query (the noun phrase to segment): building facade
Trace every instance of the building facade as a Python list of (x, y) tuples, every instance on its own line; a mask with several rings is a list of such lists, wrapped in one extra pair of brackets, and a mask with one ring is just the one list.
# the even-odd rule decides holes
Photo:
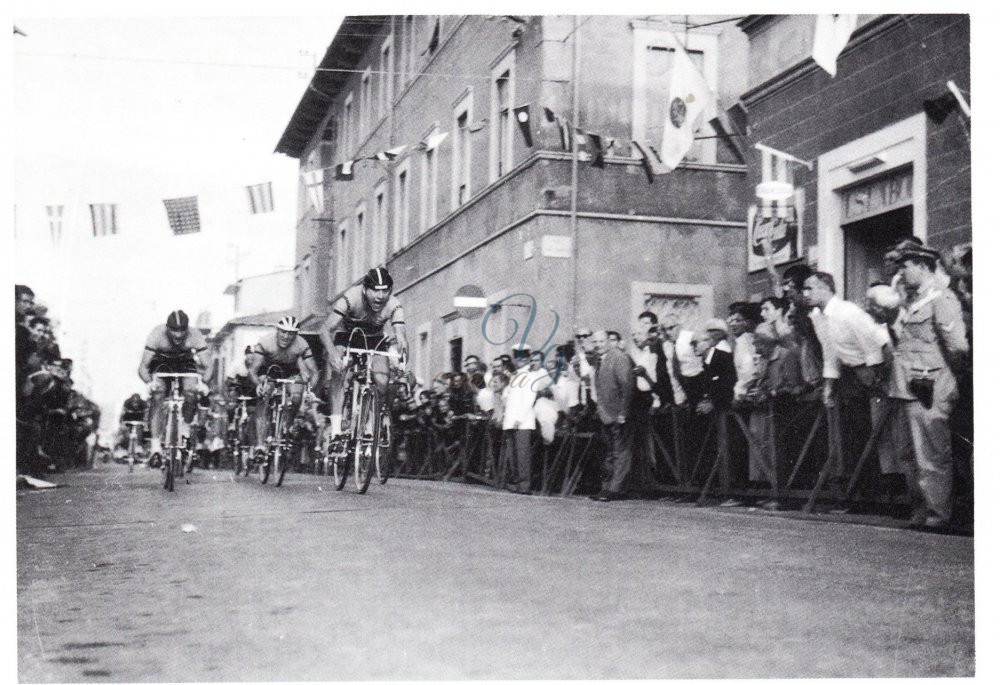
[[(336, 296), (376, 264), (388, 265), (404, 308), (417, 377), (428, 379), (470, 353), (490, 359), (520, 341), (533, 299), (537, 312), (526, 341), (533, 346), (565, 342), (575, 324), (627, 332), (643, 309), (675, 310), (686, 320), (724, 313), (727, 304), (746, 295), (746, 166), (738, 148), (705, 124), (686, 160), (673, 172), (648, 180), (632, 140), (659, 145), (667, 115), (666, 104), (675, 38), (683, 42), (719, 98), (704, 118), (709, 120), (747, 89), (747, 37), (724, 17), (679, 17), (564, 17), (408, 16), (346, 18), (277, 145), (277, 151), (301, 160), (302, 172), (325, 168), (323, 211), (316, 212), (302, 183), (297, 227), (295, 309), (310, 329), (320, 325)], [(559, 126), (546, 120), (543, 107), (585, 131), (598, 132), (607, 146), (603, 169), (578, 160), (565, 148)], [(494, 307), (488, 321), (459, 317), (452, 298), (463, 285), (480, 286)], [(354, 165), (352, 181), (335, 180), (330, 166), (401, 147), (408, 150), (388, 161), (365, 160)], [(513, 112), (528, 104), (530, 146)], [(438, 145), (427, 145), (439, 134), (448, 134)], [(520, 321), (515, 340), (511, 318)]]
[[(738, 23), (749, 39), (749, 87), (742, 97), (747, 113), (751, 140), (784, 151), (813, 166), (794, 164), (794, 185), (803, 191), (802, 249), (799, 257), (832, 274), (845, 298), (860, 301), (870, 283), (886, 279), (882, 261), (887, 248), (908, 236), (916, 236), (940, 251), (971, 243), (971, 148), (967, 122), (946, 84), (951, 80), (967, 100), (970, 83), (970, 21), (968, 15), (860, 15), (850, 39), (837, 61), (836, 77), (828, 74), (811, 58), (816, 20), (812, 15), (753, 15)], [(753, 203), (753, 185), (762, 179), (761, 155), (749, 156), (748, 202)], [(769, 290), (765, 271), (750, 272), (750, 291), (759, 295)], [(955, 109), (942, 119), (934, 115), (934, 101), (946, 103)]]

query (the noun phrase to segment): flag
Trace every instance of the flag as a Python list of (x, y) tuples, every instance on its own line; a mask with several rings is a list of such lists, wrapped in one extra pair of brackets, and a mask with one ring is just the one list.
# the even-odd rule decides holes
[(604, 140), (599, 134), (591, 132), (584, 132), (584, 142), (592, 158), (591, 166), (604, 169), (604, 155), (606, 147)]
[(405, 145), (377, 153), (369, 158), (379, 161), (392, 161), (405, 152), (409, 146)]
[(353, 167), (356, 161), (357, 160), (352, 160), (336, 165), (334, 168), (335, 174), (334, 179), (338, 181), (349, 181), (354, 179), (353, 171)]
[(325, 205), (324, 198), (324, 169), (316, 169), (302, 174), (303, 181), (306, 187), (307, 193), (314, 209), (317, 214), (321, 214), (324, 210)]
[(46, 210), (49, 222), (51, 240), (53, 245), (57, 245), (61, 241), (62, 229), (62, 223), (64, 206), (59, 205), (53, 206), (46, 206)]
[(440, 144), (449, 135), (448, 132), (444, 132), (431, 135), (424, 141), (420, 145), (421, 149), (425, 151), (430, 151), (436, 149)]
[(660, 152), (661, 161), (671, 170), (677, 167), (694, 143), (694, 133), (700, 116), (713, 100), (713, 95), (701, 72), (697, 69), (684, 48), (674, 37), (675, 44), (668, 97), (668, 113), (666, 118)]
[(93, 235), (99, 237), (117, 234), (117, 204), (89, 204), (92, 221)]
[(557, 117), (551, 109), (547, 107), (543, 107), (543, 111), (547, 122), (552, 123), (556, 123)]
[(816, 16), (816, 20), (812, 56), (815, 62), (832, 76), (836, 76), (838, 56), (846, 46), (857, 24), (858, 14), (822, 14)]
[(526, 104), (519, 107), (514, 108), (514, 114), (526, 144), (529, 148), (533, 146), (531, 131), (530, 112), (529, 110), (530, 106)]
[(200, 232), (200, 222), (198, 208), (197, 196), (163, 200), (171, 229), (175, 235), (179, 235)]
[(571, 132), (569, 122), (556, 115), (556, 121), (559, 128), (560, 140), (560, 146), (563, 151), (571, 152), (573, 148), (573, 141)]
[(249, 186), (246, 186), (249, 197), (251, 213), (254, 214), (266, 213), (274, 210), (271, 182), (268, 182)]
[(633, 145), (638, 149), (642, 159), (642, 164), (647, 176), (649, 183), (653, 183), (654, 176), (669, 173), (670, 170), (663, 164), (656, 149), (652, 146), (641, 143), (637, 141), (632, 141)]
[(923, 108), (928, 119), (937, 124), (941, 124), (947, 117), (950, 112), (957, 108), (958, 103), (950, 92), (937, 98), (923, 101)]
[(436, 17), (435, 22), (430, 41), (427, 48), (425, 49), (424, 53), (428, 53), (432, 54), (436, 51), (439, 44), (440, 34), (440, 17)]
[(13, 25), (13, 35), (20, 35), (26, 37), (28, 35), (21, 30), (15, 25)]

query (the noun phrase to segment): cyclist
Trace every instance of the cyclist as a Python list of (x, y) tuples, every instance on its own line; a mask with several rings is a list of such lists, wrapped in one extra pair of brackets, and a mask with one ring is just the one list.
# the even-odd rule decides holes
[(256, 413), (256, 441), (255, 456), (263, 457), (265, 452), (262, 442), (267, 435), (267, 427), (270, 419), (268, 405), (275, 388), (272, 379), (295, 379), (299, 382), (292, 385), (290, 398), (293, 408), (293, 417), (297, 414), (302, 401), (303, 383), (314, 384), (319, 374), (309, 344), (298, 335), (299, 328), (297, 319), (293, 316), (285, 316), (278, 321), (274, 330), (265, 334), (253, 348), (253, 357), (247, 369), (250, 379), (256, 387), (256, 394), (262, 398), (262, 404)]
[[(200, 372), (203, 381), (207, 383), (210, 377), (211, 369), (207, 362), (207, 345), (201, 332), (189, 326), (188, 316), (181, 309), (169, 313), (166, 324), (155, 326), (147, 338), (138, 371), (139, 378), (150, 385), (149, 417), (151, 440), (150, 451), (153, 459), (159, 463), (165, 419), (164, 399), (166, 392), (166, 383), (152, 377), (155, 372), (179, 373)], [(190, 432), (190, 425), (197, 409), (197, 382), (190, 378), (180, 379), (180, 387), (185, 399), (182, 411), (181, 436), (186, 437)]]
[[(146, 421), (146, 416), (147, 404), (138, 393), (134, 393), (124, 401), (121, 412), (119, 422), (119, 431), (116, 446), (119, 449), (127, 447), (130, 431), (129, 427), (124, 423), (127, 421)], [(140, 429), (138, 432), (139, 439), (142, 439), (144, 430)]]
[[(333, 430), (338, 433), (342, 431), (340, 411), (343, 403), (344, 381), (343, 376), (344, 354), (349, 342), (351, 347), (364, 346), (373, 350), (384, 338), (384, 328), (387, 323), (391, 325), (401, 357), (404, 363), (408, 354), (408, 345), (405, 332), (405, 323), (402, 305), (396, 297), (392, 295), (393, 281), (385, 266), (370, 269), (361, 283), (348, 289), (334, 302), (332, 310), (319, 332), (329, 360), (330, 380), (330, 402)], [(373, 377), (383, 402), (388, 402), (389, 361), (386, 357), (374, 356), (371, 360)], [(359, 329), (364, 336), (359, 335), (351, 336), (355, 329)]]

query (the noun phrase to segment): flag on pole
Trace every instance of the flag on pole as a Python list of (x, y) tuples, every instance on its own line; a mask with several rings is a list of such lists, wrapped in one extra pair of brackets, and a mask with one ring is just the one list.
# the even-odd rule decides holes
[(440, 17), (435, 17), (435, 22), (429, 44), (422, 54), (427, 53), (433, 54), (438, 48), (440, 36)]
[(529, 148), (533, 146), (531, 131), (530, 106), (526, 104), (521, 106), (514, 108), (514, 114), (526, 144)]
[(356, 161), (357, 160), (352, 160), (336, 165), (334, 168), (335, 175), (333, 180), (342, 181), (349, 181), (354, 179), (353, 171), (353, 167)]
[(430, 151), (436, 149), (441, 143), (449, 135), (447, 131), (442, 133), (439, 133), (429, 136), (426, 140), (422, 142), (421, 147), (424, 151)]
[(175, 235), (187, 234), (200, 232), (200, 221), (198, 207), (197, 196), (163, 200), (171, 229)]
[(653, 146), (644, 144), (637, 141), (632, 141), (633, 145), (637, 148), (641, 156), (643, 168), (647, 176), (649, 183), (653, 183), (653, 176), (667, 174), (670, 170), (662, 162), (657, 151)]
[(274, 210), (271, 182), (268, 182), (249, 186), (246, 186), (249, 197), (251, 213), (254, 214), (266, 213)]
[(89, 204), (91, 216), (93, 233), (94, 237), (99, 237), (117, 234), (117, 204)]
[(303, 180), (306, 187), (307, 193), (314, 209), (317, 214), (321, 214), (324, 210), (325, 205), (324, 196), (324, 169), (316, 169), (302, 174)]
[(50, 234), (51, 240), (53, 245), (57, 245), (61, 242), (62, 232), (62, 226), (64, 206), (62, 205), (46, 206), (46, 210), (49, 222)]
[(669, 34), (675, 46), (673, 57), (668, 98), (668, 113), (665, 121), (661, 146), (659, 151), (662, 162), (671, 170), (675, 169), (694, 144), (694, 135), (700, 116), (713, 101), (713, 94), (702, 74), (693, 63), (686, 51), (673, 34)]
[(816, 17), (812, 56), (815, 62), (832, 76), (836, 76), (837, 68), (837, 60), (840, 54), (846, 46), (857, 24), (858, 14), (821, 14)]

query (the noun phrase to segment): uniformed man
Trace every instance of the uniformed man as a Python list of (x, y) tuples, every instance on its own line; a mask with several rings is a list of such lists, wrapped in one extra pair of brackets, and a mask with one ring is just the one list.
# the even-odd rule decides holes
[(939, 285), (935, 276), (935, 266), (940, 256), (937, 251), (920, 245), (910, 245), (899, 249), (897, 260), (906, 294), (896, 325), (898, 343), (894, 361), (902, 381), (893, 390), (904, 403), (912, 439), (920, 501), (916, 502), (909, 526), (939, 529), (948, 526), (952, 511), (952, 476), (953, 468), (949, 419), (958, 395), (955, 375), (965, 363), (969, 349), (959, 301), (953, 292)]

